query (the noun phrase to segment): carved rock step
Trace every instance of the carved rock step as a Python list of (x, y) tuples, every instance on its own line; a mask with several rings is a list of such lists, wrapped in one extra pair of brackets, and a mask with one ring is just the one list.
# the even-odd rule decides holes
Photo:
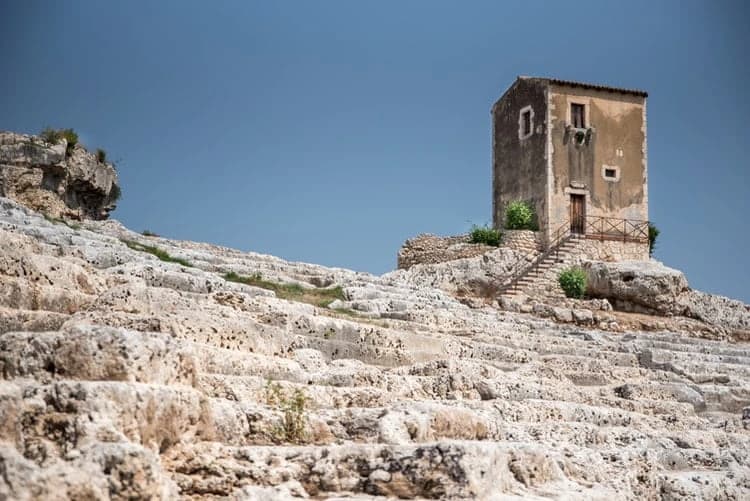
[[(618, 427), (633, 433), (626, 443), (647, 438), (651, 439), (671, 433), (678, 437), (682, 430), (700, 429), (709, 436), (714, 433), (718, 442), (735, 441), (728, 432), (742, 430), (741, 416), (724, 414), (721, 422), (717, 421), (713, 428), (705, 426), (705, 421), (694, 414), (692, 405), (669, 401), (631, 401), (612, 398), (613, 404), (606, 407), (581, 403), (531, 399), (518, 400), (466, 401), (459, 405), (447, 405), (437, 400), (411, 401), (405, 400), (388, 407), (317, 408), (313, 400), (301, 415), (306, 423), (302, 437), (305, 442), (322, 444), (339, 443), (343, 441), (399, 443), (425, 442), (438, 439), (509, 440), (525, 436), (542, 441), (575, 443), (597, 448), (599, 443), (615, 445), (608, 437), (610, 427)], [(229, 401), (222, 399), (209, 399), (205, 421), (211, 425), (202, 434), (223, 442), (237, 444), (270, 444), (289, 439), (283, 432), (284, 415), (281, 408), (252, 401)], [(575, 436), (585, 429), (595, 435)], [(749, 443), (746, 437), (733, 447)], [(642, 446), (647, 448), (653, 445), (645, 441)], [(557, 434), (551, 434), (550, 429), (556, 430)]]
[[(230, 495), (248, 483), (270, 486), (292, 481), (308, 495), (327, 498), (329, 493), (369, 494), (393, 498), (493, 499), (503, 494), (531, 497), (562, 486), (589, 499), (604, 499), (615, 494), (620, 486), (591, 488), (594, 478), (581, 465), (558, 452), (545, 456), (535, 445), (518, 443), (513, 444), (465, 442), (440, 442), (421, 446), (365, 445), (347, 445), (323, 447), (229, 447), (214, 443), (204, 443), (171, 452), (166, 460), (167, 468), (172, 462), (179, 466), (172, 475), (184, 494), (199, 494)], [(203, 474), (206, 470), (216, 472), (211, 477)], [(589, 460), (603, 463), (592, 456)]]
[[(235, 447), (206, 442), (172, 449), (165, 456), (165, 466), (173, 472), (173, 477), (184, 495), (232, 495), (248, 483), (292, 489), (301, 495), (325, 497), (331, 492), (412, 498), (481, 499), (508, 499), (508, 496), (531, 499), (564, 489), (575, 497), (584, 499), (655, 498), (680, 470), (663, 474), (665, 459), (653, 454), (645, 454), (639, 447), (615, 448), (605, 455), (568, 445), (563, 449), (541, 449), (535, 444), (516, 441), (500, 442), (443, 441), (418, 445), (357, 444), (319, 447)], [(728, 493), (741, 495), (735, 484), (726, 482), (722, 476), (706, 469), (706, 465), (726, 460), (736, 465), (732, 457), (718, 455), (706, 458), (698, 476), (705, 479), (715, 475), (717, 485), (726, 487)], [(678, 464), (691, 469), (689, 451), (671, 456), (675, 469)], [(692, 488), (684, 482), (685, 495), (714, 491), (702, 485)]]

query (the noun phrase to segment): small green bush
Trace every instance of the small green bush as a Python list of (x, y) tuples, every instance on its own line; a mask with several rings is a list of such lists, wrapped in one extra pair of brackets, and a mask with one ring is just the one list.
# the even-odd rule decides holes
[(145, 230), (143, 230), (141, 234), (144, 236), (151, 237), (158, 237), (159, 235), (147, 229)]
[(497, 229), (486, 226), (481, 226), (473, 225), (470, 234), (470, 242), (476, 244), (484, 244), (492, 246), (499, 246), (501, 237), (501, 232)]
[(95, 152), (96, 156), (98, 162), (102, 163), (106, 163), (107, 159), (107, 154), (105, 150), (101, 148), (97, 148), (96, 153)]
[(519, 230), (534, 230), (536, 229), (534, 208), (527, 202), (518, 200), (510, 202), (506, 208), (505, 213), (506, 218), (505, 225), (506, 229)]
[(587, 277), (585, 271), (578, 267), (573, 267), (562, 270), (558, 276), (558, 282), (568, 298), (582, 299), (585, 294)]
[(649, 255), (651, 256), (655, 249), (657, 239), (660, 233), (660, 231), (653, 223), (649, 222), (648, 227), (649, 251)]

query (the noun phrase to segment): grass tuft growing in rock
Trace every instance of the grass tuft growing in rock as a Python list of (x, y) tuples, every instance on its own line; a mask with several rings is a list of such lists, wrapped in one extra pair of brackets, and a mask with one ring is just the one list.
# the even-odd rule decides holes
[(55, 224), (61, 224), (65, 225), (74, 230), (78, 230), (81, 229), (81, 224), (73, 223), (61, 218), (53, 217), (43, 212), (43, 217), (49, 222)]
[(345, 294), (340, 286), (328, 288), (306, 288), (298, 284), (286, 283), (279, 283), (263, 279), (259, 273), (249, 276), (240, 275), (233, 272), (223, 274), (223, 278), (228, 281), (240, 283), (274, 291), (278, 298), (303, 302), (321, 307), (326, 307), (332, 303), (335, 299), (346, 300)]
[(54, 129), (50, 127), (45, 127), (39, 134), (44, 141), (51, 144), (57, 144), (64, 138), (67, 142), (66, 155), (70, 155), (78, 142), (79, 138), (76, 132), (72, 128), (58, 129)]
[(303, 390), (299, 388), (295, 389), (292, 395), (287, 395), (282, 389), (280, 384), (272, 382), (269, 378), (265, 387), (267, 405), (276, 408), (283, 412), (283, 419), (282, 424), (273, 430), (273, 435), (280, 441), (295, 443), (299, 443), (303, 442), (307, 435), (306, 430), (308, 420), (307, 415), (307, 408), (308, 398)]
[(117, 184), (113, 184), (111, 188), (110, 192), (108, 196), (110, 201), (113, 202), (117, 202), (121, 197), (122, 193), (120, 188)]
[(174, 257), (170, 255), (165, 251), (154, 246), (144, 245), (134, 241), (124, 239), (121, 241), (131, 249), (152, 254), (162, 261), (176, 263), (186, 267), (192, 267), (191, 263), (183, 259)]

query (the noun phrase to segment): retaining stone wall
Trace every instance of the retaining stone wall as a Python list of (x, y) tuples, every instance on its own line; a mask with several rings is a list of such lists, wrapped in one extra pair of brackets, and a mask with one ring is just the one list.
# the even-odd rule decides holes
[(608, 262), (632, 260), (639, 261), (645, 261), (649, 260), (648, 244), (644, 243), (613, 241), (602, 241), (586, 239), (580, 240), (575, 253), (582, 258), (597, 261), (603, 261)]
[(543, 249), (542, 233), (528, 230), (502, 230), (501, 245), (506, 248), (517, 251), (525, 255), (532, 253), (540, 253)]
[(469, 235), (467, 234), (457, 236), (443, 237), (427, 234), (422, 234), (405, 241), (398, 253), (397, 265), (399, 269), (407, 269), (417, 264), (435, 264), (452, 260), (478, 256), (496, 248), (486, 245), (469, 243)]
[[(454, 236), (442, 237), (429, 234), (422, 234), (405, 241), (398, 253), (398, 269), (407, 269), (417, 264), (435, 264), (458, 259), (475, 257), (497, 248), (487, 245), (470, 243), (470, 238), (468, 234)], [(542, 237), (540, 232), (524, 230), (502, 230), (501, 247), (511, 249), (524, 255), (541, 252), (542, 247)]]

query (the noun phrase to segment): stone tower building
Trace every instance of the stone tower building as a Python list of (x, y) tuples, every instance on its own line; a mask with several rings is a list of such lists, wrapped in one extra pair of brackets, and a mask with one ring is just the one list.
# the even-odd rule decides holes
[(647, 92), (548, 78), (519, 77), (492, 107), (493, 133), (493, 225), (498, 228), (503, 226), (505, 208), (510, 201), (523, 200), (532, 204), (536, 212), (539, 226), (547, 242), (552, 243), (561, 230), (598, 239), (648, 242), (648, 223), (646, 113)]

